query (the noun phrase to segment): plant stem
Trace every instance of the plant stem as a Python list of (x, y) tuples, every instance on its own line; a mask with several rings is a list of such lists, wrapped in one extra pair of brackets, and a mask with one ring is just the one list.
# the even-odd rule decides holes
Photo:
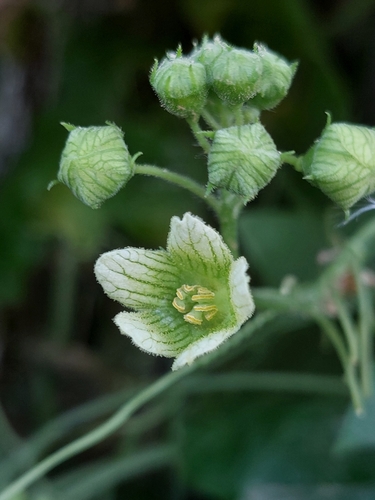
[(202, 148), (205, 153), (208, 154), (210, 150), (210, 144), (206, 137), (203, 135), (202, 130), (200, 127), (199, 122), (197, 119), (187, 119), (187, 123), (188, 123), (191, 129), (194, 136), (199, 144)]
[(243, 118), (242, 108), (242, 104), (238, 105), (233, 108), (233, 112), (235, 117), (236, 125), (238, 126), (242, 126), (244, 121)]
[(159, 167), (147, 164), (136, 164), (135, 169), (135, 174), (147, 175), (159, 178), (186, 189), (203, 200), (218, 214), (220, 210), (220, 203), (214, 196), (210, 195), (206, 196), (206, 192), (205, 187), (188, 177)]
[(127, 402), (111, 417), (101, 425), (84, 436), (63, 447), (46, 458), (8, 486), (0, 495), (0, 500), (11, 500), (16, 494), (20, 493), (55, 467), (70, 458), (82, 452), (98, 443), (119, 429), (129, 418), (135, 411), (183, 378), (191, 369), (191, 366), (174, 372), (169, 372), (165, 375), (143, 390)]
[(358, 333), (354, 325), (346, 304), (342, 299), (337, 292), (333, 291), (333, 298), (337, 311), (341, 326), (346, 338), (349, 350), (350, 356), (350, 362), (355, 366), (358, 364), (359, 356)]
[(281, 154), (281, 159), (282, 163), (286, 163), (292, 165), (295, 169), (296, 171), (300, 172), (302, 171), (301, 164), (301, 157), (297, 157), (294, 153), (294, 152), (289, 151), (291, 152), (285, 152)]
[(243, 201), (238, 196), (223, 189), (220, 194), (220, 198), (222, 202), (219, 213), (220, 229), (221, 234), (224, 240), (231, 250), (235, 258), (238, 257), (239, 244), (238, 239), (238, 221), (240, 213), (243, 207)]
[(335, 348), (342, 364), (345, 375), (346, 381), (348, 385), (356, 415), (360, 415), (364, 413), (362, 397), (358, 382), (354, 365), (350, 361), (346, 349), (339, 332), (333, 322), (325, 316), (321, 314), (315, 314), (314, 317), (324, 333), (328, 336)]
[(373, 359), (372, 354), (373, 350), (372, 331), (372, 327), (374, 323), (374, 316), (372, 306), (372, 299), (369, 290), (363, 282), (361, 276), (361, 269), (356, 262), (353, 266), (354, 274), (356, 282), (359, 317), (359, 337), (360, 343), (359, 352), (361, 371), (361, 377), (362, 389), (365, 397), (370, 397), (373, 392)]
[(203, 110), (202, 111), (202, 117), (211, 128), (215, 130), (222, 128), (220, 123), (211, 115), (212, 114), (205, 109)]

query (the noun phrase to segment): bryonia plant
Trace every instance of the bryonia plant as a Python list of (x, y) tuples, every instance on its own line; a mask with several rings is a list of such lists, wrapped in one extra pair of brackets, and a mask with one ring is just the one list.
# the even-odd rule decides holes
[[(235, 47), (216, 35), (212, 40), (205, 36), (188, 55), (183, 55), (181, 47), (152, 66), (150, 82), (162, 105), (167, 111), (187, 121), (196, 140), (207, 156), (207, 186), (203, 186), (186, 176), (151, 165), (138, 163), (139, 153), (131, 156), (120, 129), (114, 124), (84, 128), (63, 124), (70, 132), (61, 159), (57, 181), (66, 184), (81, 201), (92, 208), (97, 208), (138, 174), (158, 177), (188, 190), (200, 197), (217, 216), (219, 233), (192, 214), (172, 218), (166, 250), (149, 250), (134, 248), (112, 250), (100, 256), (95, 266), (96, 277), (108, 295), (130, 309), (117, 315), (115, 321), (120, 330), (144, 351), (174, 358), (173, 371), (158, 380), (125, 404), (115, 415), (98, 428), (48, 457), (1, 493), (0, 500), (10, 499), (61, 462), (90, 447), (116, 430), (142, 405), (185, 376), (204, 359), (211, 360), (229, 351), (231, 340), (236, 338), (243, 325), (244, 336), (284, 311), (307, 317), (316, 322), (331, 341), (340, 360), (356, 412), (363, 413), (364, 399), (372, 394), (372, 340), (374, 325), (371, 290), (363, 279), (364, 265), (375, 236), (375, 227), (373, 223), (361, 229), (316, 283), (269, 289), (249, 289), (248, 265), (244, 257), (238, 257), (238, 219), (244, 206), (269, 184), (283, 163), (288, 163), (344, 210), (346, 218), (355, 203), (375, 190), (375, 129), (344, 123), (328, 122), (320, 137), (306, 154), (297, 157), (293, 152), (280, 152), (262, 123), (262, 112), (275, 107), (286, 97), (297, 68), (297, 63), (288, 61), (258, 42), (252, 50)], [(356, 300), (348, 303), (343, 280), (349, 275), (355, 284)], [(255, 306), (259, 312), (251, 319)]]

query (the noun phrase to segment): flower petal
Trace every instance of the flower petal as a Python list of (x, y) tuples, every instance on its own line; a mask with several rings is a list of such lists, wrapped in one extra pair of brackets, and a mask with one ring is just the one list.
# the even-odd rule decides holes
[(167, 357), (172, 357), (176, 356), (180, 353), (191, 343), (193, 326), (185, 322), (181, 316), (162, 314), (166, 311), (153, 311), (133, 312), (120, 312), (114, 319), (115, 324), (118, 326), (122, 334), (128, 335), (139, 348), (150, 353)]
[(209, 275), (217, 277), (222, 276), (223, 270), (227, 270), (233, 261), (231, 253), (229, 249), (218, 232), (203, 222), (199, 217), (193, 216), (189, 213), (186, 213), (181, 220), (177, 217), (171, 218), (171, 226), (167, 244), (167, 250), (171, 255), (176, 264), (185, 269), (189, 269), (199, 275), (200, 272)]
[(238, 331), (239, 327), (240, 326), (236, 326), (230, 329), (214, 332), (192, 343), (184, 350), (177, 356), (172, 366), (172, 370), (176, 370), (186, 365), (190, 365), (196, 358), (214, 350), (228, 338)]
[(237, 316), (237, 320), (240, 326), (254, 313), (255, 305), (248, 285), (249, 281), (249, 278), (246, 273), (248, 267), (248, 263), (244, 257), (241, 257), (233, 263), (230, 273), (229, 281), (231, 302), (234, 310)]
[(154, 251), (129, 247), (108, 252), (101, 255), (95, 265), (95, 275), (107, 295), (111, 298), (118, 301), (125, 306), (136, 309), (160, 307), (166, 304), (170, 305), (176, 293), (176, 289), (180, 284), (177, 271), (166, 251)]
[(227, 339), (239, 330), (242, 325), (254, 312), (255, 306), (248, 284), (249, 278), (246, 273), (248, 267), (248, 263), (244, 257), (241, 257), (232, 264), (229, 277), (230, 299), (235, 315), (231, 318), (229, 314), (226, 318), (227, 327), (221, 330), (212, 332), (191, 343), (176, 358), (172, 366), (172, 370), (176, 370), (187, 364), (189, 365), (198, 357), (214, 350)]

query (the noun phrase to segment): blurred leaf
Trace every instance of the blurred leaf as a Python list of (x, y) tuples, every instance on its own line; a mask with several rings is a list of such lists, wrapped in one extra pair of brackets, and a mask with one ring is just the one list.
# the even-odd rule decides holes
[(241, 241), (244, 252), (250, 264), (250, 271), (261, 277), (263, 285), (279, 286), (283, 278), (288, 275), (295, 275), (299, 281), (311, 280), (317, 277), (319, 271), (316, 261), (316, 255), (326, 244), (323, 225), (318, 213), (303, 211), (286, 211), (269, 208), (251, 209), (240, 219)]
[(188, 482), (196, 488), (222, 499), (236, 498), (245, 485), (263, 483), (304, 483), (336, 481), (342, 477), (342, 464), (330, 457), (330, 444), (333, 439), (333, 425), (343, 403), (332, 397), (325, 399), (320, 398), (298, 399), (269, 394), (265, 396), (256, 396), (248, 394), (236, 395), (221, 394), (218, 398), (207, 396), (194, 403), (190, 402), (186, 417), (183, 449), (185, 454), (184, 473)]
[(369, 486), (342, 484), (327, 484), (305, 485), (284, 485), (278, 484), (276, 485), (254, 485), (247, 488), (239, 500), (303, 500), (373, 500), (375, 497), (375, 486)]
[(351, 406), (348, 409), (343, 419), (339, 433), (333, 449), (337, 453), (350, 453), (354, 451), (365, 450), (371, 450), (375, 451), (375, 395), (373, 394), (365, 403), (365, 410), (363, 415), (357, 416)]

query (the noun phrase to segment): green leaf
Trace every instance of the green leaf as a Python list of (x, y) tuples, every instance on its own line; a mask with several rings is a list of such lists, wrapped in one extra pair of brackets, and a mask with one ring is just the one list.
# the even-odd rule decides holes
[(343, 419), (340, 431), (333, 449), (338, 453), (348, 453), (353, 451), (366, 450), (375, 450), (375, 395), (366, 400), (364, 416), (357, 416), (351, 405), (348, 409)]
[(304, 211), (290, 211), (265, 208), (267, 209), (252, 209), (245, 214), (240, 221), (241, 237), (241, 243), (245, 254), (250, 264), (250, 273), (258, 273), (262, 280), (262, 284), (273, 286), (279, 286), (284, 277), (288, 275), (294, 275), (299, 281), (312, 280), (317, 276), (319, 271), (316, 259), (318, 252), (327, 244), (320, 216), (314, 212)]

